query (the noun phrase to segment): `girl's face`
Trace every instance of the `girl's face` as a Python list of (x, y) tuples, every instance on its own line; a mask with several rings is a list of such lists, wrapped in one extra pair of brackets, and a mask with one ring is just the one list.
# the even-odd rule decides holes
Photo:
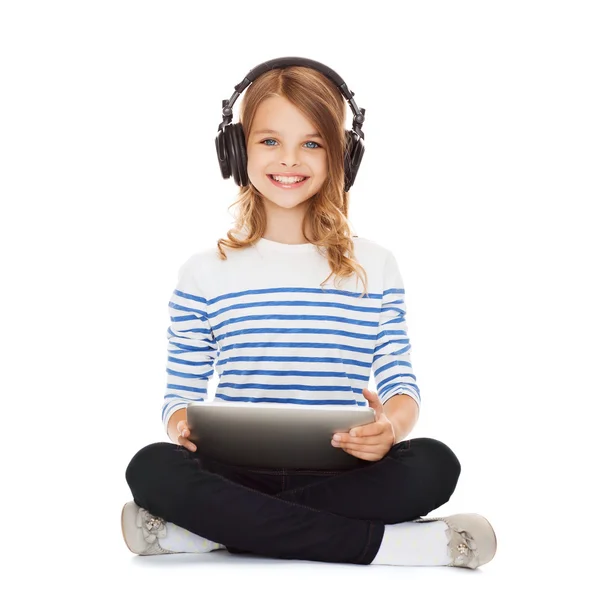
[[(247, 169), (249, 180), (269, 201), (283, 208), (294, 208), (316, 194), (323, 184), (327, 174), (327, 156), (323, 141), (314, 127), (291, 102), (281, 97), (272, 97), (263, 101), (258, 107), (252, 127), (247, 140)], [(283, 187), (270, 179), (271, 174), (285, 175), (285, 173), (307, 177), (305, 181), (298, 186)], [(273, 130), (268, 133), (263, 130)]]

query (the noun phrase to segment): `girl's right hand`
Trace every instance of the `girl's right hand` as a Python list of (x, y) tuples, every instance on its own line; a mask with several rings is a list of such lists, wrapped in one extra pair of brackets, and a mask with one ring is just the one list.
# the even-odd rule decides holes
[(197, 449), (196, 445), (188, 439), (190, 434), (189, 428), (187, 420), (182, 420), (177, 423), (176, 429), (179, 433), (178, 437), (177, 442), (184, 447), (194, 453)]

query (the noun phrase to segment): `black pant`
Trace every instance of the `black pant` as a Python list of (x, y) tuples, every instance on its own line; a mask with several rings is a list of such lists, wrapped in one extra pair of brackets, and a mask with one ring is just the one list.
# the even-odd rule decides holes
[(223, 544), (232, 553), (249, 553), (276, 558), (359, 564), (370, 564), (378, 552), (384, 533), (384, 525), (412, 520), (425, 515), (448, 501), (455, 489), (461, 469), (458, 459), (448, 446), (433, 438), (413, 438), (396, 443), (381, 460), (344, 471), (320, 471), (285, 469), (252, 469), (215, 462), (170, 442), (153, 443), (136, 452), (126, 470), (126, 479), (136, 504), (153, 514), (210, 540)]

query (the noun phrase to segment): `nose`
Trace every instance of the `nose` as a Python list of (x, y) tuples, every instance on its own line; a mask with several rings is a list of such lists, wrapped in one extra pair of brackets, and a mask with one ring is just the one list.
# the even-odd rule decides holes
[(292, 150), (288, 149), (282, 151), (282, 158), (281, 162), (282, 166), (290, 166), (290, 165), (294, 166), (298, 165), (296, 157)]

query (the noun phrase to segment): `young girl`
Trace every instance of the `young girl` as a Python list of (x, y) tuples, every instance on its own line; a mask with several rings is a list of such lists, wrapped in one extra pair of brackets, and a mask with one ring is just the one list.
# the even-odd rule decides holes
[[(405, 439), (417, 421), (422, 398), (411, 366), (403, 281), (393, 254), (377, 242), (349, 234), (348, 190), (356, 173), (349, 170), (349, 133), (344, 131), (346, 110), (340, 76), (318, 62), (293, 57), (264, 63), (246, 76), (252, 83), (241, 102), (240, 119), (243, 135), (233, 171), (240, 188), (235, 234), (190, 257), (180, 268), (178, 284), (171, 298), (167, 386), (162, 412), (163, 425), (172, 442), (155, 442), (136, 452), (125, 472), (133, 497), (122, 510), (122, 531), (129, 550), (141, 555), (219, 550), (278, 558), (361, 564), (456, 566), (475, 568), (490, 561), (496, 553), (495, 531), (484, 517), (471, 513), (428, 519), (418, 518), (450, 500), (462, 468), (449, 446), (432, 438)], [(361, 466), (345, 471), (316, 471), (285, 469), (248, 469), (201, 458), (190, 439), (185, 406), (207, 399), (207, 386), (216, 358), (219, 380), (214, 401), (372, 406), (377, 421), (331, 440), (333, 445), (365, 461)], [(378, 393), (366, 388), (372, 367)], [(219, 155), (224, 177), (230, 174)], [(228, 153), (237, 151), (228, 140)]]

